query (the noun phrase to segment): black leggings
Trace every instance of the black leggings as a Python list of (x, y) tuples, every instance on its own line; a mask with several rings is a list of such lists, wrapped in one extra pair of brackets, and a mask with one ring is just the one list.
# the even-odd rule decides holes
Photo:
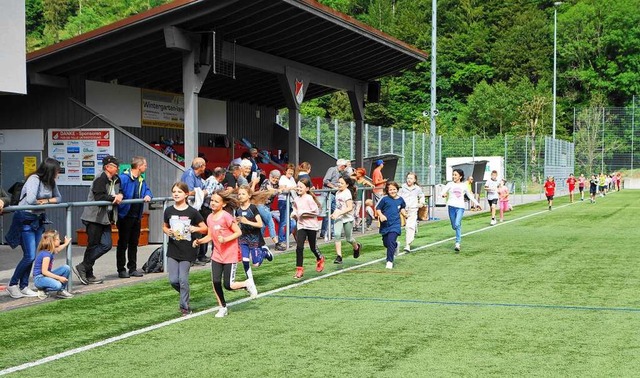
[(237, 265), (236, 263), (228, 264), (224, 264), (216, 262), (212, 260), (211, 262), (212, 276), (212, 280), (214, 289), (216, 294), (220, 300), (223, 307), (226, 307), (226, 303), (222, 287), (222, 279), (224, 274), (224, 287), (228, 290), (233, 290), (230, 285), (235, 281), (235, 277)]
[(317, 250), (316, 241), (317, 230), (297, 229), (296, 238), (297, 245), (296, 248), (296, 267), (303, 267), (303, 253), (305, 240), (308, 239), (310, 248), (312, 252), (315, 256), (318, 261), (321, 255)]

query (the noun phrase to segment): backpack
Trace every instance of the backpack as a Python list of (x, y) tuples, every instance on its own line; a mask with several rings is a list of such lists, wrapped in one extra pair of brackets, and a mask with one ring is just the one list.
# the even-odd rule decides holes
[(164, 271), (163, 266), (163, 251), (162, 247), (158, 247), (157, 249), (152, 252), (147, 261), (143, 266), (142, 269), (145, 273), (160, 273)]
[(24, 181), (17, 181), (9, 188), (7, 192), (11, 195), (10, 204), (12, 206), (17, 206), (21, 200), (21, 195), (22, 189), (25, 183)]

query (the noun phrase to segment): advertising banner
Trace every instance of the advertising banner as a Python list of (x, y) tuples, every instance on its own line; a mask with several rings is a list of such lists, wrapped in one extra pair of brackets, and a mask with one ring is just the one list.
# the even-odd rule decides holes
[(102, 159), (109, 155), (114, 155), (114, 129), (48, 129), (48, 147), (49, 155), (59, 161), (62, 168), (57, 181), (58, 185), (91, 185), (92, 181), (102, 173)]
[(149, 126), (171, 128), (184, 129), (184, 100), (183, 95), (164, 92), (142, 89), (141, 94), (141, 126)]

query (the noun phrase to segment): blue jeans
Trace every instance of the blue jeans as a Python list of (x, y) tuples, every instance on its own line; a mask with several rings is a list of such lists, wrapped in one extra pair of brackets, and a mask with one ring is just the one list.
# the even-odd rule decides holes
[(261, 218), (263, 222), (263, 226), (260, 233), (264, 234), (265, 227), (269, 227), (269, 235), (271, 239), (277, 237), (275, 228), (275, 224), (272, 217), (270, 209), (265, 205), (257, 205), (258, 210)]
[[(41, 274), (33, 278), (35, 287), (41, 290), (48, 291), (59, 291), (67, 288), (67, 283), (63, 283), (53, 278), (45, 276)], [(56, 268), (51, 271), (52, 273), (57, 275), (62, 276), (68, 279), (70, 275), (70, 267), (67, 265), (63, 265), (57, 268)]]
[(18, 264), (10, 281), (11, 286), (19, 284), (20, 289), (27, 287), (33, 263), (35, 259), (36, 250), (44, 231), (44, 226), (37, 221), (30, 224), (25, 224), (21, 226), (21, 247), (23, 251), (23, 257)]
[(449, 216), (452, 228), (455, 230), (456, 236), (455, 242), (460, 244), (461, 240), (461, 223), (463, 216), (464, 212), (464, 208), (461, 208), (449, 206), (448, 209)]
[[(296, 222), (292, 219), (288, 218), (286, 212), (287, 200), (278, 200), (279, 218), (279, 223), (278, 242), (285, 242), (287, 233), (286, 230), (286, 219), (289, 219), (289, 232), (291, 233), (296, 226)], [(291, 206), (289, 209), (289, 215), (291, 212)]]

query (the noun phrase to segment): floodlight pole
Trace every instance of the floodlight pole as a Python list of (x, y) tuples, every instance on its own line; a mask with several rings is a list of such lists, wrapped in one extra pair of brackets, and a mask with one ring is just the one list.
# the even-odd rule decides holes
[(434, 192), (431, 194), (435, 195), (435, 186), (436, 182), (435, 171), (435, 162), (436, 126), (436, 120), (435, 118), (437, 114), (436, 103), (436, 61), (437, 54), (436, 50), (437, 42), (437, 0), (432, 0), (432, 29), (431, 52), (431, 92), (430, 97), (431, 97), (430, 120), (430, 154), (429, 161), (430, 185), (434, 186)]
[(554, 42), (553, 65), (553, 95), (552, 118), (552, 137), (555, 141), (556, 135), (556, 98), (557, 66), (557, 6), (558, 6), (564, 3), (560, 2), (555, 2), (554, 5)]

